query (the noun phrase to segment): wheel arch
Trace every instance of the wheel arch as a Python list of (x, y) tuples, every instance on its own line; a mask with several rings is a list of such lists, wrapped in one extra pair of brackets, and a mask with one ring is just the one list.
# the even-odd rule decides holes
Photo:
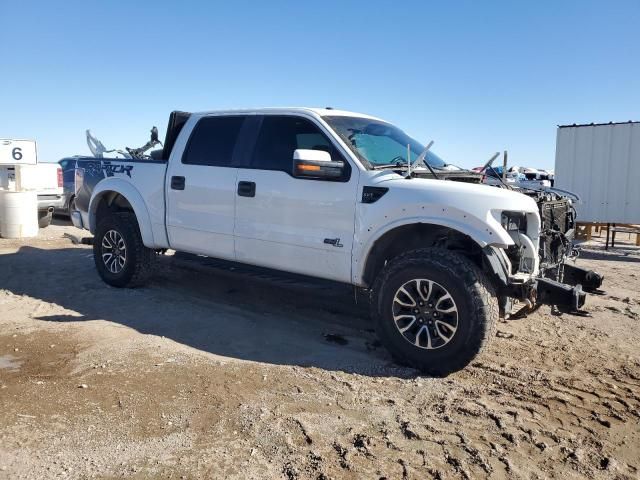
[(386, 263), (401, 254), (408, 251), (428, 247), (439, 247), (457, 251), (474, 262), (479, 268), (483, 269), (483, 247), (469, 235), (449, 226), (440, 224), (423, 222), (416, 222), (396, 226), (379, 235), (366, 252), (364, 264), (361, 269), (359, 283), (363, 286), (368, 287), (372, 285), (375, 279)]
[(151, 225), (150, 217), (144, 201), (139, 192), (128, 183), (118, 182), (118, 178), (113, 182), (108, 181), (93, 193), (88, 211), (89, 215), (89, 230), (94, 234), (98, 222), (101, 216), (111, 212), (126, 211), (132, 211), (135, 215), (144, 245), (149, 247), (153, 247), (155, 243)]

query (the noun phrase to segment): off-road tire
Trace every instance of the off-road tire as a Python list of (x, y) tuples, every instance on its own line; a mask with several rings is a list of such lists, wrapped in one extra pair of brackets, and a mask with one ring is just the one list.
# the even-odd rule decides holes
[[(461, 369), (470, 363), (486, 346), (494, 336), (499, 314), (499, 306), (493, 287), (487, 278), (471, 260), (455, 252), (438, 248), (424, 248), (404, 253), (388, 262), (377, 277), (372, 289), (372, 310), (377, 334), (380, 340), (398, 362), (410, 366), (430, 375), (443, 376)], [(443, 286), (450, 294), (458, 309), (458, 329), (448, 343), (439, 348), (430, 350), (415, 346), (406, 339), (396, 326), (393, 317), (393, 303), (397, 290), (410, 280), (420, 278), (429, 279)]]
[[(136, 217), (132, 212), (119, 212), (110, 214), (99, 221), (95, 234), (93, 245), (94, 261), (100, 277), (109, 285), (120, 288), (125, 287), (131, 288), (141, 286), (147, 283), (151, 275), (155, 256), (154, 250), (144, 246)], [(104, 237), (110, 230), (114, 230), (120, 234), (125, 241), (127, 256), (122, 271), (115, 273), (109, 271), (102, 259), (102, 242)]]

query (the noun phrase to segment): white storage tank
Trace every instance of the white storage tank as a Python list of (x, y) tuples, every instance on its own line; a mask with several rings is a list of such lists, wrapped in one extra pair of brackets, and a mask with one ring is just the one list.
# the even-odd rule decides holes
[(12, 191), (0, 190), (0, 236), (4, 238), (10, 238), (15, 239), (33, 237), (37, 236), (38, 232), (38, 207), (37, 192), (33, 191), (24, 191), (20, 192)]

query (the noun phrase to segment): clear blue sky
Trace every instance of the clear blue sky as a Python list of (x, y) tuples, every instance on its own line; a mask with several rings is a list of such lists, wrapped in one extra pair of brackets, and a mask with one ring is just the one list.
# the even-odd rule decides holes
[(258, 106), (328, 106), (370, 113), (392, 121), (423, 142), (435, 139), (434, 150), (449, 162), (469, 167), (481, 164), (494, 151), (509, 149), (510, 163), (551, 168), (554, 162), (556, 124), (640, 120), (640, 1), (385, 1), (204, 1), (102, 2), (82, 1), (42, 2), (0, 0), (0, 137), (37, 139), (40, 161), (55, 161), (64, 156), (89, 153), (83, 135), (87, 127), (109, 147), (139, 146), (147, 140), (150, 127), (157, 124), (163, 139), (168, 113), (175, 108), (189, 111)]

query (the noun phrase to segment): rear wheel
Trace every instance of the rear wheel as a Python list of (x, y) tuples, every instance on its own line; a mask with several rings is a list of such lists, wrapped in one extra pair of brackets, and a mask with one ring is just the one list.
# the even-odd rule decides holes
[(418, 249), (399, 256), (387, 263), (374, 285), (373, 312), (376, 322), (376, 329), (381, 341), (400, 362), (434, 375), (445, 375), (464, 367), (477, 356), (493, 336), (498, 316), (498, 302), (491, 285), (484, 275), (469, 259), (450, 251), (442, 249)]
[(130, 212), (117, 212), (107, 216), (98, 224), (93, 244), (94, 261), (99, 274), (107, 284), (117, 287), (134, 287), (144, 285), (151, 276), (152, 266), (155, 255), (153, 250), (144, 246), (135, 215)]

